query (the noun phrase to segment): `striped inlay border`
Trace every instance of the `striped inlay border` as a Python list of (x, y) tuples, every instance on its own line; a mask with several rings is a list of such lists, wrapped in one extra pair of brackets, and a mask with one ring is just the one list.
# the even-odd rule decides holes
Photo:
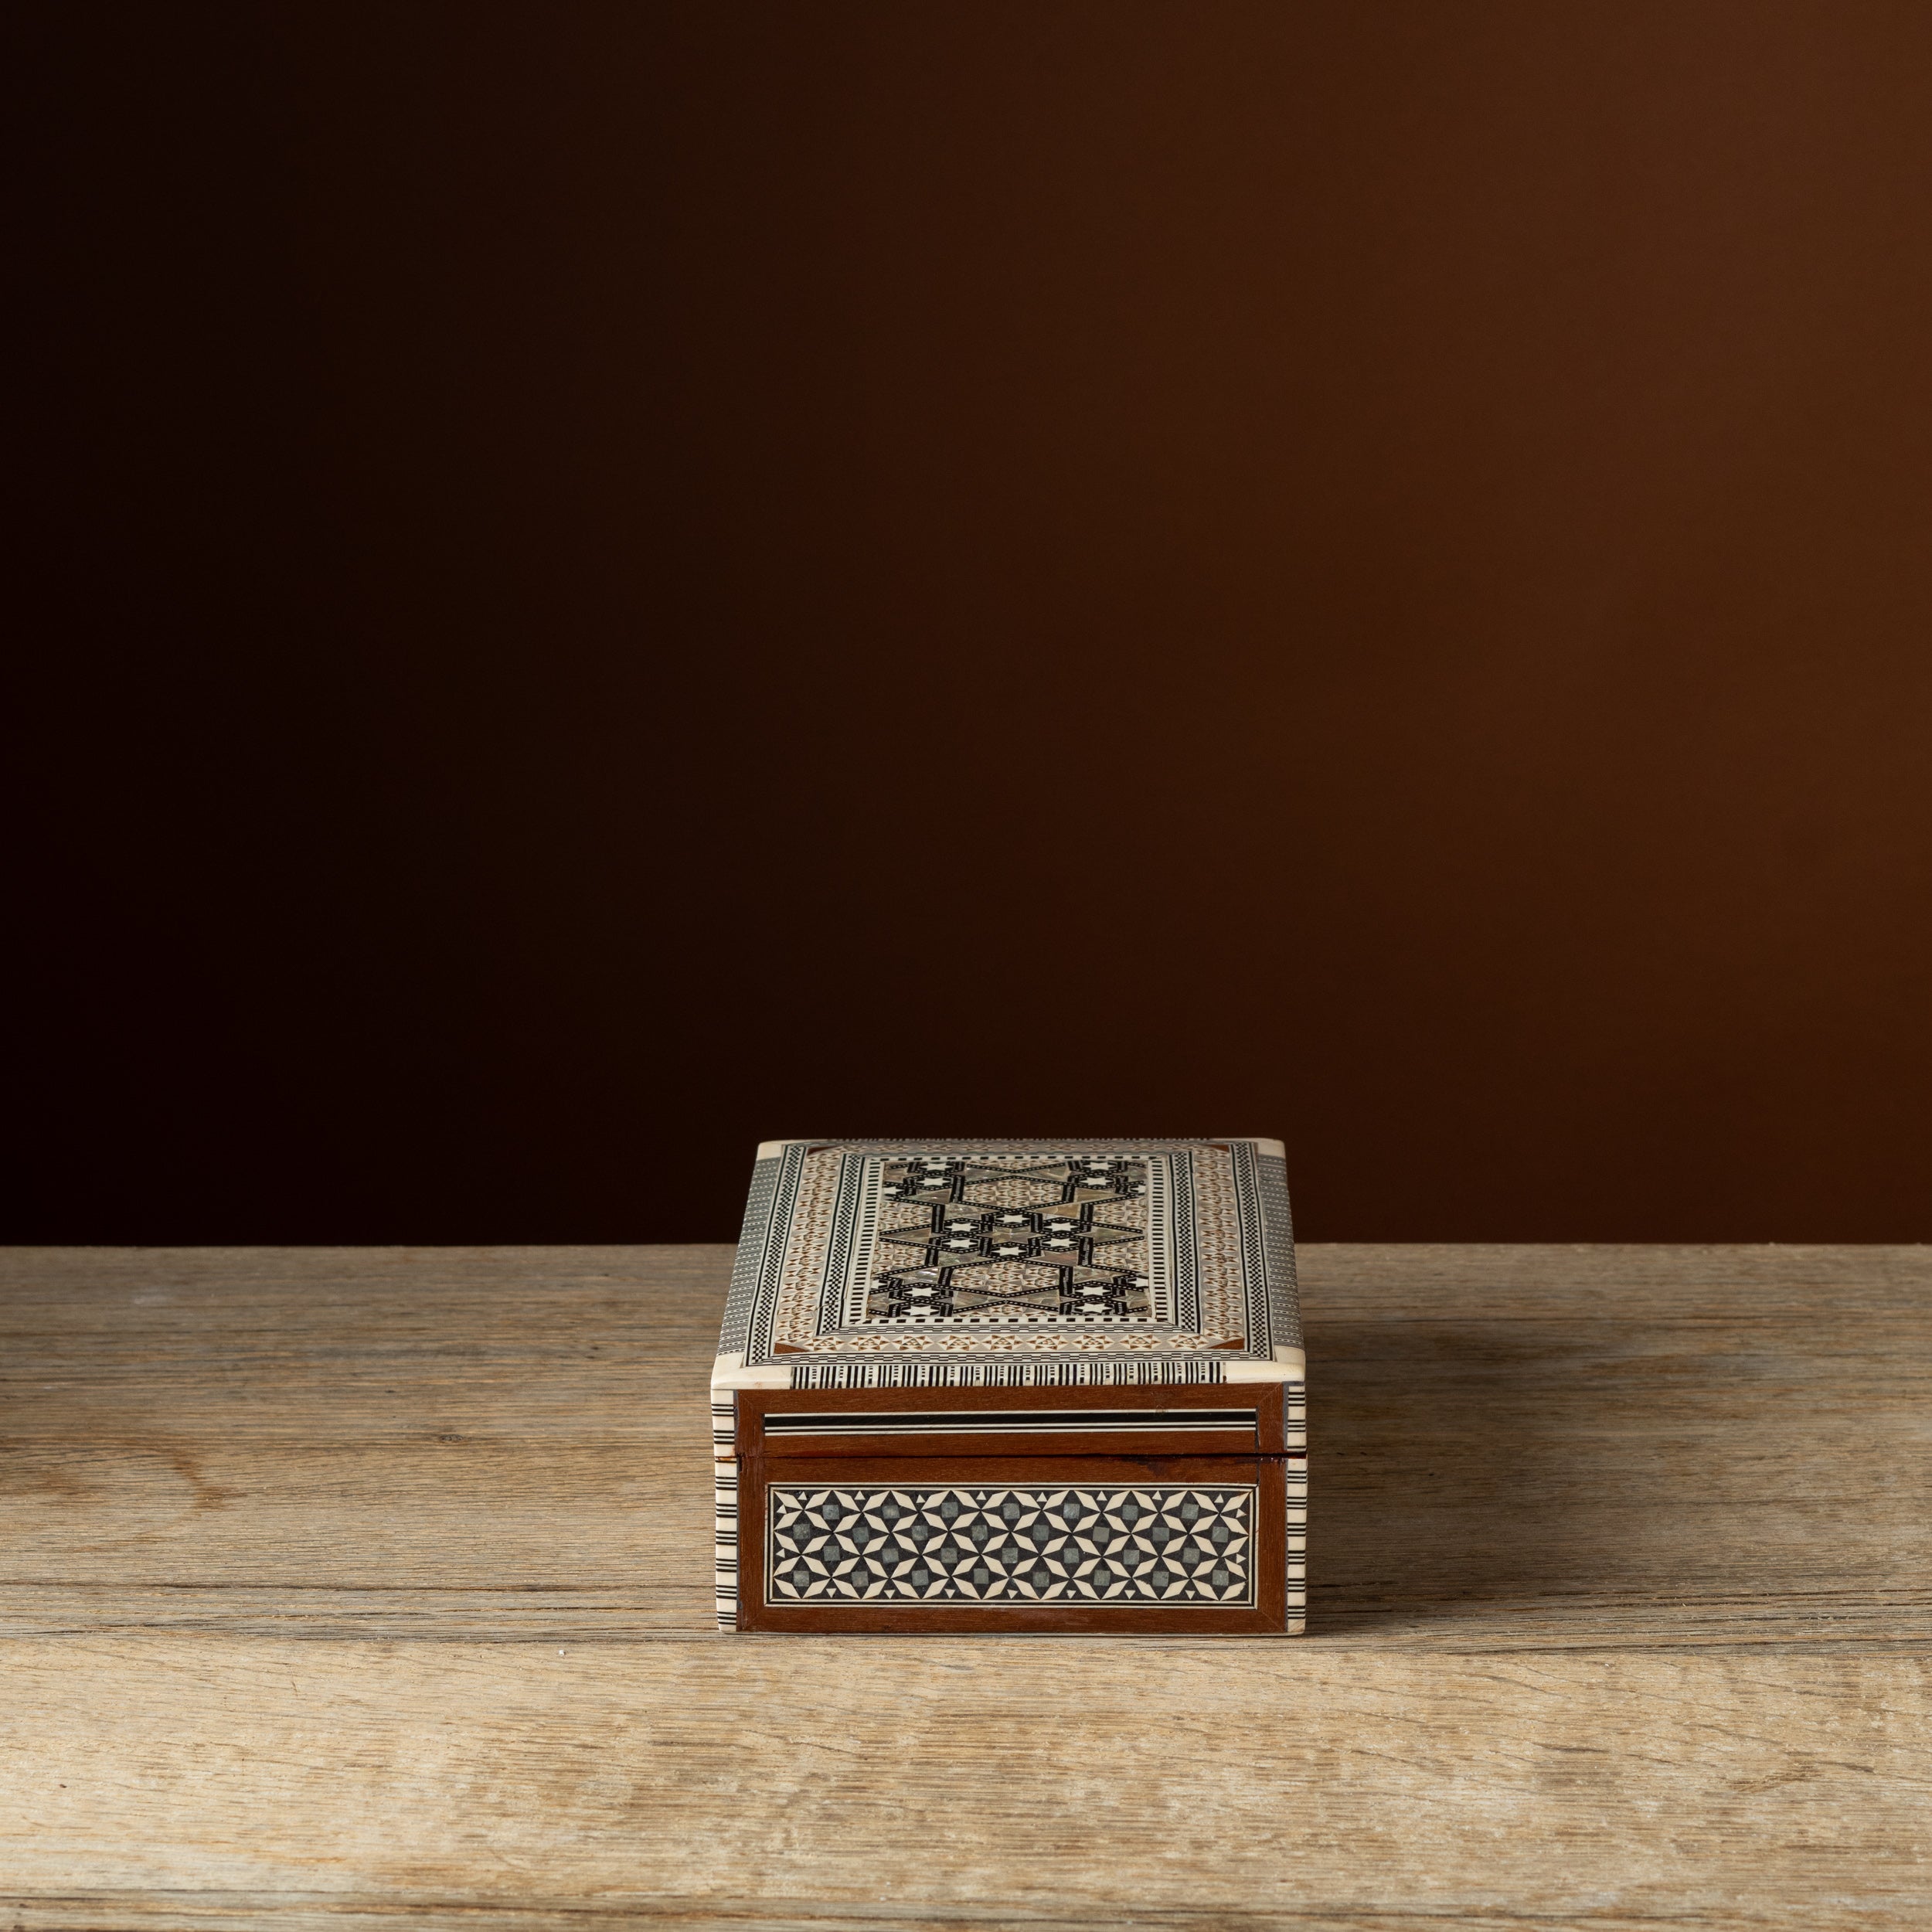
[(828, 1435), (1010, 1434), (1248, 1430), (1258, 1432), (1258, 1414), (1253, 1408), (1156, 1410), (1143, 1408), (1127, 1410), (808, 1412), (768, 1412), (763, 1419), (767, 1437)]

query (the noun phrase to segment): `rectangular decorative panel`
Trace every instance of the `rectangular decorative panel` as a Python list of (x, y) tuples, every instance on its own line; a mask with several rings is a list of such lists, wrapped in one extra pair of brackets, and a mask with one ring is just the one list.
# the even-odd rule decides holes
[(854, 1487), (773, 1483), (767, 1491), (766, 1600), (768, 1604), (903, 1602), (1019, 1607), (1060, 1602), (1250, 1607), (1256, 1602), (1253, 1555), (1257, 1492), (1253, 1485), (906, 1485)]
[(1153, 1325), (1172, 1322), (1168, 1163), (1151, 1155), (1064, 1155), (860, 1158), (853, 1172), (859, 1232), (841, 1270), (844, 1326), (932, 1329), (1020, 1325)]

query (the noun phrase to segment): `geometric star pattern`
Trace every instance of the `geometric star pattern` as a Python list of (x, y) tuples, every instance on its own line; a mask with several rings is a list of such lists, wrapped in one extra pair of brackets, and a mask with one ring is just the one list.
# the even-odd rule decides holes
[(1143, 1321), (1152, 1317), (1145, 1223), (1148, 1162), (1134, 1157), (1063, 1155), (1017, 1164), (939, 1156), (886, 1161), (881, 1172), (879, 1256), (859, 1320), (864, 1324), (917, 1325), (931, 1321)]
[(919, 1601), (1016, 1605), (1056, 1601), (1253, 1604), (1253, 1529), (1257, 1492), (1253, 1485), (827, 1486), (770, 1485), (765, 1589), (768, 1603)]

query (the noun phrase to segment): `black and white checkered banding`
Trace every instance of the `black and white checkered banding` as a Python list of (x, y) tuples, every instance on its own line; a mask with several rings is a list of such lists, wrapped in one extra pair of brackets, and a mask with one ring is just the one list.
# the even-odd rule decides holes
[(1225, 1379), (1224, 1363), (1218, 1359), (1133, 1359), (1056, 1361), (1049, 1357), (1005, 1361), (837, 1362), (793, 1366), (790, 1386), (799, 1389), (886, 1387), (1144, 1386), (1220, 1383)]
[(715, 1564), (716, 1614), (720, 1631), (735, 1631), (738, 1627), (739, 1596), (738, 1535), (739, 1481), (738, 1467), (735, 1461), (719, 1461), (714, 1464), (715, 1505)]
[(1286, 1517), (1285, 1520), (1286, 1611), (1291, 1630), (1301, 1629), (1306, 1617), (1306, 1539), (1308, 1487), (1306, 1457), (1293, 1455), (1286, 1462)]

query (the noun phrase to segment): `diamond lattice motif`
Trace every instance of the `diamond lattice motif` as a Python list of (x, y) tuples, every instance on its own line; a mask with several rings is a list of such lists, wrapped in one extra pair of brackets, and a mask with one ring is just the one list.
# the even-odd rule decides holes
[(770, 1490), (766, 1594), (769, 1603), (921, 1601), (1019, 1604), (1046, 1602), (1252, 1604), (1253, 1487), (1247, 1485), (831, 1488), (774, 1485)]

